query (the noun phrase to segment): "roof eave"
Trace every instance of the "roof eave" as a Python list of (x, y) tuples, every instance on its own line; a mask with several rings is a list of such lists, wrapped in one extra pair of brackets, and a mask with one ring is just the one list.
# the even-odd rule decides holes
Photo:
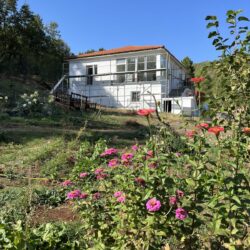
[(98, 58), (100, 57), (113, 56), (119, 54), (136, 53), (146, 51), (152, 51), (162, 49), (166, 48), (165, 47), (163, 44), (162, 47), (152, 48), (139, 50), (131, 51), (123, 52), (125, 51), (113, 53), (100, 55), (80, 56), (75, 56), (69, 57), (65, 59), (66, 61), (73, 60), (77, 60), (93, 58), (98, 57)]

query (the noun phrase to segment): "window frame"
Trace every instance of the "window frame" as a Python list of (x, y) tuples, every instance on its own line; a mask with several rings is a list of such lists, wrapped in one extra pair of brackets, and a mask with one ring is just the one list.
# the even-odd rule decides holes
[[(131, 102), (135, 103), (136, 102), (140, 102), (141, 92), (142, 91), (131, 91)], [(135, 95), (135, 96), (132, 95), (136, 94)]]

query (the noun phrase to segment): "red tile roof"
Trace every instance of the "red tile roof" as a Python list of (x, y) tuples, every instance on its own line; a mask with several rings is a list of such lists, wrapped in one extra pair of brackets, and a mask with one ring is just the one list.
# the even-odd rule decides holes
[(119, 48), (111, 49), (109, 50), (99, 51), (88, 53), (80, 54), (76, 56), (72, 56), (68, 59), (73, 59), (89, 57), (99, 56), (106, 55), (117, 54), (121, 53), (132, 52), (148, 50), (163, 48), (165, 47), (162, 45), (155, 45), (153, 46), (127, 46)]

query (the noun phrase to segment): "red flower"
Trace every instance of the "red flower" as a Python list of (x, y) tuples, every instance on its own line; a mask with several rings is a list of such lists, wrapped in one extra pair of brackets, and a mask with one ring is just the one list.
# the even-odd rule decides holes
[(196, 124), (196, 128), (203, 129), (208, 129), (209, 128), (209, 124), (205, 123), (201, 123), (197, 125)]
[(152, 114), (154, 111), (155, 113), (155, 109), (139, 109), (137, 112), (138, 115), (143, 116), (148, 116)]
[(219, 126), (215, 126), (210, 128), (209, 127), (208, 132), (213, 133), (217, 136), (215, 137), (218, 137), (221, 131), (222, 133), (224, 130), (224, 128)]
[(245, 127), (247, 128), (243, 128), (242, 131), (243, 132), (247, 135), (250, 135), (250, 127)]
[(187, 137), (192, 138), (197, 134), (197, 131), (193, 130), (189, 131), (187, 131), (186, 134)]
[(191, 78), (191, 81), (196, 84), (198, 84), (206, 79), (203, 77), (197, 77), (195, 78)]

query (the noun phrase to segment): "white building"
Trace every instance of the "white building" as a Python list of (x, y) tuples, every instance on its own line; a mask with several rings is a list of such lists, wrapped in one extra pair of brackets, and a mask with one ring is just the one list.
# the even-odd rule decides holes
[[(126, 46), (126, 47), (89, 53), (81, 54), (71, 57), (67, 60), (68, 74), (58, 82), (52, 91), (55, 92), (61, 89), (65, 90), (65, 85), (68, 93), (75, 93), (87, 97), (89, 102), (96, 103), (109, 107), (130, 109), (151, 108), (155, 108), (155, 102), (153, 96), (155, 97), (158, 104), (160, 104), (160, 111), (179, 113), (183, 112), (190, 114), (196, 108), (196, 103), (191, 91), (187, 87), (187, 74), (182, 64), (163, 46)], [(66, 86), (65, 79), (68, 79)]]

